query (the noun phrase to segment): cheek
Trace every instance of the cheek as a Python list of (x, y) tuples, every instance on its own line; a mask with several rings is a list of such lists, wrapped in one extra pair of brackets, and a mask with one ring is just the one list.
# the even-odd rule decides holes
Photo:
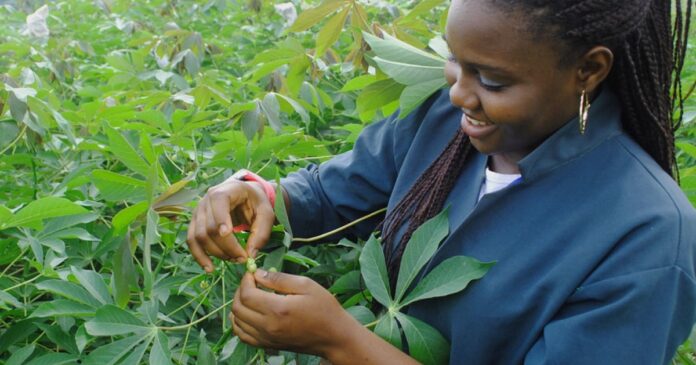
[(516, 90), (508, 90), (496, 93), (491, 93), (481, 98), (481, 102), (487, 117), (493, 122), (503, 126), (510, 126), (510, 127), (527, 125), (537, 119), (535, 111), (544, 110), (543, 105), (538, 104), (539, 98), (534, 97), (534, 93), (520, 88)]

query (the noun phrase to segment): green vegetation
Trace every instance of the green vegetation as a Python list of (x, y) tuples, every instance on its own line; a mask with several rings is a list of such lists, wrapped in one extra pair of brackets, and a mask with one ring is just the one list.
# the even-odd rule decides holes
[[(175, 1), (75, 0), (50, 2), (45, 14), (39, 1), (0, 1), (0, 130), (0, 363), (9, 364), (160, 364), (200, 364), (262, 362), (272, 364), (317, 364), (317, 357), (260, 350), (244, 345), (233, 335), (227, 314), (241, 275), (255, 266), (309, 276), (328, 287), (354, 316), (393, 343), (402, 339), (392, 335), (397, 322), (405, 329), (410, 348), (440, 348), (440, 352), (423, 351), (422, 361), (438, 361), (447, 347), (432, 334), (438, 345), (419, 343), (410, 333), (434, 331), (397, 310), (408, 302), (463, 290), (438, 281), (438, 273), (407, 292), (421, 261), (402, 266), (394, 299), (382, 272), (377, 241), (303, 245), (299, 243), (323, 239), (292, 237), (282, 203), (275, 206), (279, 222), (265, 251), (252, 263), (238, 264), (215, 261), (216, 271), (206, 275), (189, 254), (185, 241), (191, 207), (205, 191), (243, 167), (271, 180), (309, 163), (317, 163), (349, 149), (363, 126), (399, 109), (406, 113), (444, 83), (442, 68), (447, 51), (439, 37), (444, 23), (445, 0), (367, 2), (344, 0), (306, 3), (298, 0), (291, 6), (257, 0), (185, 0)], [(696, 58), (691, 55), (685, 68), (684, 91), (689, 96), (678, 143), (682, 187), (696, 205)], [(483, 276), (488, 265), (469, 260), (471, 280)], [(377, 317), (367, 309), (373, 299), (391, 309)], [(688, 342), (680, 351), (678, 363), (694, 364)], [(440, 241), (414, 238), (421, 251)], [(294, 21), (291, 9), (304, 9)], [(380, 280), (360, 280), (367, 275)]]

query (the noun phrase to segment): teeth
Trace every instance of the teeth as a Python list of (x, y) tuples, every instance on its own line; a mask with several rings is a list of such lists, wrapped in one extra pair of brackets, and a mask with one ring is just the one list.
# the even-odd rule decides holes
[(467, 118), (470, 122), (472, 125), (477, 126), (487, 126), (491, 124), (489, 123), (484, 122), (477, 120), (476, 120), (467, 116)]

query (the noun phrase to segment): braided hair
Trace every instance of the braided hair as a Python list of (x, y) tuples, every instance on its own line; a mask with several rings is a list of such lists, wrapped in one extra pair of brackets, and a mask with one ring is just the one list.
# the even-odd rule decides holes
[[(508, 0), (486, 0), (504, 11), (520, 11), (525, 14), (529, 30), (534, 36), (551, 37), (561, 48), (560, 64), (581, 55), (595, 45), (604, 45), (614, 52), (615, 62), (607, 80), (611, 88), (617, 93), (621, 103), (623, 128), (672, 177), (677, 176), (674, 143), (674, 130), (680, 126), (683, 110), (683, 103), (680, 78), (685, 56), (692, 6), (692, 0)], [(472, 149), (468, 138), (460, 129), (441, 154), (426, 170), (381, 224), (382, 236), (389, 274), (393, 285), (398, 274), (399, 266), (406, 244), (417, 227), (437, 214), (442, 208)], [(402, 230), (403, 234), (397, 243), (398, 233)], [(672, 9), (675, 13), (672, 24)]]

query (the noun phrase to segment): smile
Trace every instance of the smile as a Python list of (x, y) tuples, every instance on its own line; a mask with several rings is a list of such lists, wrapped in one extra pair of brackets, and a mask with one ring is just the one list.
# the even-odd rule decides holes
[(467, 120), (473, 125), (476, 126), (489, 126), (493, 124), (491, 123), (485, 122), (471, 118), (470, 116), (466, 115)]

